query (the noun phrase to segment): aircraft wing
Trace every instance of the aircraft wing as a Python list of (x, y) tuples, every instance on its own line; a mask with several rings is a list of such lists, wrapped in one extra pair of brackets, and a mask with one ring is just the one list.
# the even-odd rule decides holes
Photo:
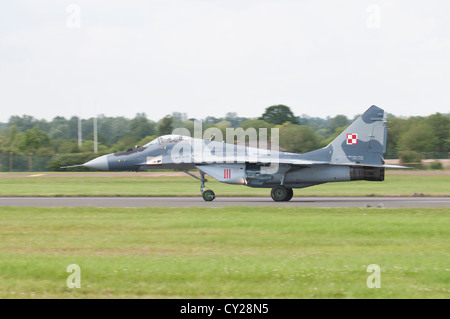
[(281, 158), (277, 159), (265, 157), (254, 159), (243, 157), (236, 156), (238, 157), (231, 157), (230, 159), (224, 158), (223, 161), (217, 161), (217, 158), (204, 158), (200, 161), (193, 161), (195, 165), (219, 164), (248, 163), (257, 163), (270, 164), (289, 165), (303, 167), (307, 167), (319, 165), (347, 166), (356, 166), (373, 167), (377, 167), (389, 169), (413, 169), (410, 167), (398, 165), (376, 164), (361, 163), (351, 162), (345, 162), (333, 163), (329, 161), (310, 160), (302, 159)]

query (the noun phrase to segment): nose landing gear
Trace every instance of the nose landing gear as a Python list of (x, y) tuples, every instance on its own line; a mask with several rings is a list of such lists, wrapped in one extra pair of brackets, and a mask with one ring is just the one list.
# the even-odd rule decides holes
[(201, 181), (200, 190), (202, 197), (205, 201), (211, 201), (215, 199), (215, 193), (211, 190), (210, 189), (206, 190), (205, 182), (207, 182), (207, 181), (204, 176), (205, 175), (201, 170), (200, 173), (201, 178), (199, 178), (196, 176), (186, 171), (183, 171), (187, 174)]
[(201, 180), (201, 184), (200, 189), (202, 196), (202, 198), (206, 201), (211, 201), (215, 199), (215, 193), (211, 190), (210, 189), (206, 190), (204, 189), (206, 188), (205, 183), (207, 181), (204, 177), (204, 173), (201, 171), (200, 170)]

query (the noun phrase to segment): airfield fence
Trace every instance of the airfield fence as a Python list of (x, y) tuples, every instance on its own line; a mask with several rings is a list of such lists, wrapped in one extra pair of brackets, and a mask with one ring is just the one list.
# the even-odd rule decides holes
[(53, 158), (53, 155), (38, 155), (30, 154), (22, 155), (10, 154), (5, 155), (0, 155), (0, 172), (21, 172), (34, 171), (38, 172), (43, 171), (49, 171), (48, 165)]

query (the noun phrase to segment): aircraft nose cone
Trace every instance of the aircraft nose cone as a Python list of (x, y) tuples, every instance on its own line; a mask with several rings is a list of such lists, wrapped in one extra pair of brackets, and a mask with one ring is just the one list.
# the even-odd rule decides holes
[(95, 169), (102, 170), (106, 171), (109, 170), (108, 160), (107, 159), (107, 155), (103, 155), (88, 162), (84, 164), (83, 165), (83, 166)]

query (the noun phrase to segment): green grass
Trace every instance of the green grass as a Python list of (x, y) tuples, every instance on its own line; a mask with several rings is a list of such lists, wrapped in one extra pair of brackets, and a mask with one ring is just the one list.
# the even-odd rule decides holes
[[(142, 177), (138, 175), (134, 177), (77, 177), (77, 173), (70, 177), (0, 177), (0, 196), (199, 196), (199, 190), (200, 182), (191, 177)], [(355, 181), (351, 182), (331, 183), (295, 190), (295, 196), (396, 196), (401, 195), (410, 196), (414, 193), (422, 193), (428, 196), (450, 195), (450, 175), (425, 176), (419, 175), (391, 175), (387, 174), (385, 182)], [(214, 190), (217, 196), (269, 196), (271, 189), (257, 189), (239, 185), (228, 185), (209, 178), (208, 187)]]
[[(450, 208), (413, 209), (339, 208), (261, 208), (249, 207), (203, 208), (23, 208), (0, 207), (0, 298), (444, 298), (450, 298), (449, 234)], [(65, 271), (69, 264), (78, 264), (81, 269), (81, 289), (69, 289), (65, 283), (69, 274)], [(371, 263), (381, 266), (381, 289), (368, 289), (365, 282), (370, 274), (366, 270)]]

